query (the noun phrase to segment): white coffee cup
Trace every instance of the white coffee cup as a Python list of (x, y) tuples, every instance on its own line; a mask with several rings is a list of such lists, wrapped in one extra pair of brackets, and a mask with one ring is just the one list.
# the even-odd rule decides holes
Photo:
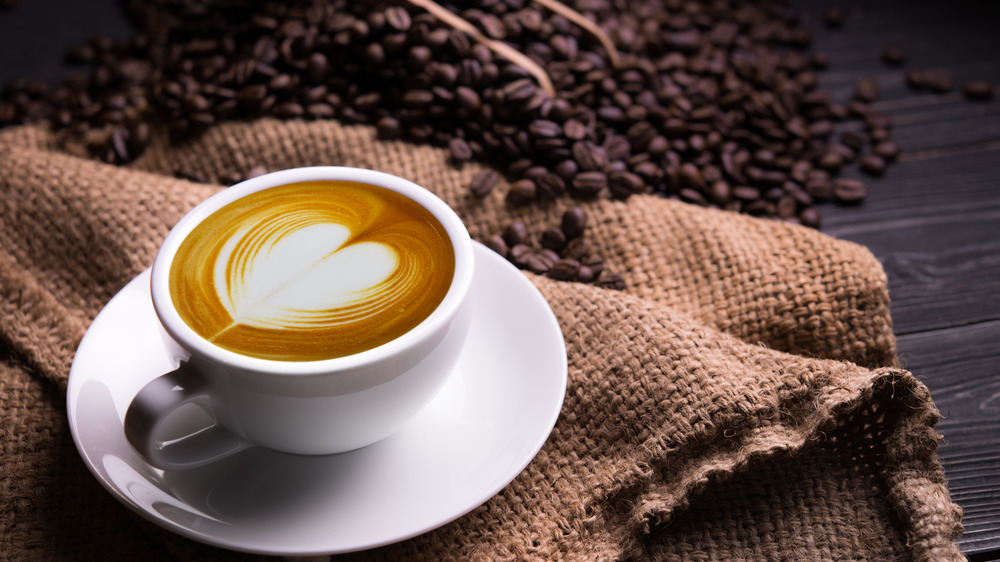
[[(310, 455), (339, 453), (369, 445), (398, 431), (436, 395), (457, 364), (470, 321), (469, 295), (474, 266), (471, 239), (460, 218), (437, 196), (409, 181), (377, 171), (340, 167), (310, 167), (273, 172), (232, 186), (201, 203), (180, 220), (164, 240), (151, 269), (151, 293), (156, 314), (169, 336), (191, 355), (180, 368), (151, 381), (135, 396), (126, 414), (125, 433), (132, 446), (154, 466), (167, 470), (198, 467), (253, 445), (284, 452)], [(190, 327), (178, 312), (170, 291), (170, 271), (179, 247), (196, 227), (218, 210), (248, 195), (290, 184), (328, 180), (354, 182), (390, 189), (418, 203), (440, 222), (454, 251), (454, 274), (441, 302), (416, 326), (388, 342), (347, 356), (316, 360), (279, 360), (248, 356), (213, 344)], [(186, 436), (166, 435), (164, 428), (178, 425), (176, 419), (191, 403), (199, 407), (216, 422)]]

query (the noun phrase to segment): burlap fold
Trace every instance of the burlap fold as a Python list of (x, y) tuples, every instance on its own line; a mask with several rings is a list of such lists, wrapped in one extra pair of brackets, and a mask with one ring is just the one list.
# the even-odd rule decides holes
[(377, 140), (373, 129), (326, 122), (262, 122), (225, 124), (180, 147), (160, 140), (127, 169), (60, 154), (45, 129), (26, 127), (0, 131), (0, 455), (0, 556), (10, 560), (221, 559), (251, 557), (200, 545), (158, 529), (122, 507), (92, 479), (73, 448), (64, 411), (66, 381), (76, 345), (102, 306), (129, 280), (150, 264), (160, 241), (180, 215), (221, 187), (173, 179), (179, 167), (214, 178), (260, 165), (272, 170), (307, 165), (349, 165), (389, 171), (428, 187), (457, 209), (475, 238), (486, 238), (515, 218), (552, 226), (570, 204), (582, 204), (590, 219), (587, 235), (611, 270), (623, 273), (628, 289), (617, 291), (529, 275), (556, 313), (568, 347), (569, 383), (559, 422), (536, 459), (503, 492), (462, 518), (415, 539), (349, 557), (363, 559), (487, 560), (762, 559), (962, 559), (954, 541), (961, 530), (961, 510), (950, 500), (935, 449), (937, 412), (924, 385), (897, 365), (884, 272), (868, 250), (807, 229), (640, 195), (626, 201), (556, 202), (544, 207), (510, 209), (499, 192), (479, 201), (464, 188), (480, 166), (472, 164), (454, 170), (441, 149)]

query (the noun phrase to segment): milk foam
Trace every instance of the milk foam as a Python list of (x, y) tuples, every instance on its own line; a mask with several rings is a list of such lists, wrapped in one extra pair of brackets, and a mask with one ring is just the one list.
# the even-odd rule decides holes
[(315, 181), (280, 186), (252, 193), (215, 211), (192, 230), (178, 249), (171, 267), (171, 299), (184, 321), (200, 336), (218, 346), (245, 355), (270, 359), (304, 361), (326, 359), (361, 352), (398, 338), (429, 316), (446, 295), (455, 271), (454, 255), (447, 232), (433, 215), (413, 200), (385, 188), (342, 181)]
[[(344, 224), (318, 223), (297, 229), (290, 225), (261, 234), (247, 227), (227, 242), (217, 257), (214, 269), (214, 283), (219, 299), (235, 323), (263, 328), (292, 327), (300, 325), (332, 325), (346, 320), (330, 314), (331, 310), (352, 305), (363, 307), (364, 301), (379, 296), (379, 287), (396, 269), (399, 257), (393, 248), (378, 242), (363, 242), (345, 246), (352, 233)], [(367, 315), (363, 313), (350, 316), (352, 322)]]

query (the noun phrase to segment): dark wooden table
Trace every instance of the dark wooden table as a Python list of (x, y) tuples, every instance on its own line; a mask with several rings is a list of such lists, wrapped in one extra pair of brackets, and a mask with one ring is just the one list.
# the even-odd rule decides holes
[[(848, 15), (841, 29), (826, 29), (821, 16), (829, 1), (796, 1), (814, 33), (814, 48), (828, 54), (832, 64), (820, 77), (821, 88), (837, 100), (847, 101), (859, 76), (875, 77), (882, 93), (872, 109), (894, 117), (893, 137), (903, 149), (903, 156), (881, 179), (869, 181), (870, 195), (861, 208), (825, 208), (823, 232), (866, 245), (878, 258), (888, 274), (894, 327), (902, 364), (928, 386), (943, 417), (938, 428), (944, 439), (939, 450), (952, 497), (963, 509), (965, 532), (958, 542), (971, 560), (1000, 560), (1000, 97), (987, 103), (965, 100), (960, 89), (965, 80), (984, 79), (1000, 86), (1000, 3), (879, 1), (838, 2)], [(949, 70), (956, 90), (946, 94), (911, 91), (904, 83), (903, 68)], [(883, 47), (900, 47), (908, 57), (903, 67), (891, 67), (880, 60)], [(856, 171), (844, 175), (864, 178)]]
[[(873, 0), (791, 0), (814, 34), (813, 48), (827, 53), (831, 67), (820, 75), (820, 86), (836, 101), (847, 102), (859, 76), (875, 77), (882, 93), (873, 108), (894, 117), (893, 136), (905, 153), (882, 179), (868, 181), (871, 195), (862, 206), (853, 208), (823, 207), (825, 233), (866, 245), (881, 261), (889, 275), (894, 327), (903, 364), (928, 385), (943, 416), (939, 429), (945, 438), (939, 450), (953, 499), (963, 507), (965, 530), (959, 544), (973, 561), (1000, 559), (1000, 99), (976, 103), (963, 98), (960, 86), (969, 79), (985, 79), (1000, 87), (1000, 2)], [(23, 0), (15, 9), (0, 12), (0, 83), (17, 76), (57, 83), (70, 70), (60, 63), (65, 50), (97, 34), (125, 38), (131, 31), (113, 0), (70, 2), (58, 0)], [(949, 94), (910, 91), (903, 82), (903, 68), (949, 70), (956, 88)], [(824, 9), (836, 5), (846, 12), (845, 22), (840, 29), (827, 29), (821, 20)], [(904, 67), (891, 67), (879, 60), (882, 48), (898, 47), (908, 55)], [(863, 178), (855, 169), (844, 175)]]

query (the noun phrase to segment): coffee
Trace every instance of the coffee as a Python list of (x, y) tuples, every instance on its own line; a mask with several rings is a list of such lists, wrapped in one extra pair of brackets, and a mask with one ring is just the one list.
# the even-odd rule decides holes
[(453, 280), (455, 265), (454, 252), (444, 227), (430, 212), (416, 202), (390, 189), (348, 181), (312, 181), (290, 184), (253, 193), (215, 211), (191, 231), (180, 246), (170, 269), (170, 296), (182, 319), (200, 336), (218, 346), (243, 355), (283, 361), (312, 361), (346, 356), (377, 347), (408, 332), (431, 314), (443, 299)]

